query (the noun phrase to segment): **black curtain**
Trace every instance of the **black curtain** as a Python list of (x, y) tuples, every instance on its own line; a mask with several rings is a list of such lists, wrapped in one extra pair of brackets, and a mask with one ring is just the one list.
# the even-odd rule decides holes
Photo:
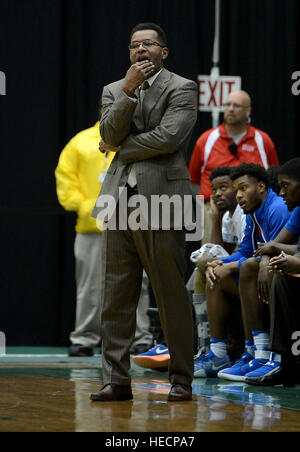
[[(2, 264), (0, 268), (0, 331), (5, 332), (8, 345), (67, 345), (69, 333), (74, 327), (75, 301), (74, 266), (73, 250), (75, 214), (66, 213), (57, 203), (54, 172), (62, 148), (77, 132), (94, 124), (98, 115), (99, 100), (103, 86), (124, 76), (129, 66), (127, 45), (129, 32), (136, 23), (146, 21), (157, 22), (166, 30), (170, 52), (166, 65), (168, 69), (196, 81), (198, 74), (210, 74), (214, 31), (214, 0), (153, 0), (149, 2), (129, 0), (0, 0), (0, 69), (6, 76), (6, 95), (0, 95), (1, 190), (0, 207), (0, 231), (2, 239)], [(292, 96), (292, 72), (300, 70), (299, 51), (299, 0), (257, 0), (224, 0), (221, 4), (221, 40), (220, 71), (222, 75), (238, 75), (242, 77), (243, 88), (249, 92), (253, 100), (252, 122), (256, 126), (268, 132), (275, 141), (281, 162), (298, 155), (296, 136), (299, 119), (299, 96)], [(190, 154), (198, 135), (211, 126), (211, 116), (207, 113), (200, 113), (190, 146)]]

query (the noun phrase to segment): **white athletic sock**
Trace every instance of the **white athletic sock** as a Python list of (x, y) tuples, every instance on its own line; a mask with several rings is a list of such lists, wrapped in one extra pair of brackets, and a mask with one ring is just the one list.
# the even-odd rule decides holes
[(227, 340), (224, 340), (212, 338), (210, 340), (210, 348), (214, 355), (218, 357), (218, 358), (222, 358), (226, 356), (227, 354)]
[(271, 352), (269, 357), (269, 361), (274, 361), (280, 363), (281, 363), (281, 355), (274, 352)]
[(268, 330), (264, 330), (260, 331), (254, 330), (252, 333), (254, 341), (255, 349), (255, 358), (258, 359), (266, 359), (268, 360), (270, 356), (269, 343), (269, 332)]

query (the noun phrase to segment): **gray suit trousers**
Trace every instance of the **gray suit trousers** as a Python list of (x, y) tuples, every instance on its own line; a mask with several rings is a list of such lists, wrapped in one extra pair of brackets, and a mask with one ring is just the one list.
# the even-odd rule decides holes
[(103, 379), (105, 384), (113, 383), (123, 385), (130, 384), (131, 378), (129, 373), (130, 365), (130, 357), (129, 350), (134, 338), (136, 320), (136, 309), (139, 298), (144, 267), (150, 280), (156, 300), (166, 341), (170, 352), (169, 377), (171, 383), (191, 384), (193, 377), (193, 329), (192, 310), (184, 280), (186, 264), (185, 253), (185, 231), (141, 230), (134, 231), (128, 230), (107, 230), (103, 232), (102, 303), (101, 323)]

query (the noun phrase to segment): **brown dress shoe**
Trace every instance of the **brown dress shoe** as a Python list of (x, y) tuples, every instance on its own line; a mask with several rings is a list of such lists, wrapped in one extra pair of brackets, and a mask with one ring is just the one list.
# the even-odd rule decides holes
[(130, 385), (107, 384), (103, 386), (99, 392), (91, 394), (90, 399), (93, 401), (118, 401), (129, 400), (133, 399), (133, 397)]
[(191, 401), (192, 399), (192, 387), (188, 385), (176, 384), (172, 385), (172, 386), (168, 396), (168, 401)]

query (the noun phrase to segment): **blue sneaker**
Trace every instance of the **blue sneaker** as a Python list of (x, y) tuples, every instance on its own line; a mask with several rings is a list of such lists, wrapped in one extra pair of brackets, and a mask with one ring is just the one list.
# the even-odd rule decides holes
[(159, 344), (142, 354), (133, 356), (132, 358), (135, 364), (141, 367), (146, 368), (158, 370), (162, 371), (163, 370), (167, 370), (170, 359), (169, 350), (165, 345)]
[(213, 378), (217, 377), (217, 373), (222, 369), (227, 368), (231, 363), (227, 355), (222, 358), (218, 358), (211, 350), (208, 354), (200, 356), (194, 363), (194, 377), (205, 378)]
[(245, 365), (238, 365), (238, 361), (235, 365), (236, 366), (234, 370), (232, 372), (231, 368), (227, 369), (228, 372), (223, 372), (222, 375), (220, 371), (220, 378), (223, 378), (228, 380), (237, 381), (245, 381), (246, 377), (246, 374), (255, 370), (261, 367), (265, 364), (266, 364), (268, 360), (266, 359), (256, 359), (252, 357), (251, 358), (253, 359), (243, 364)]
[(244, 353), (240, 359), (233, 365), (232, 366), (222, 370), (218, 372), (218, 378), (219, 378), (232, 381), (244, 381), (244, 375), (241, 369), (246, 365), (252, 360), (253, 360), (253, 356), (251, 355), (245, 350)]
[(278, 361), (268, 360), (266, 364), (250, 372), (245, 375), (245, 379), (246, 383), (249, 382), (258, 383), (263, 382), (267, 382), (273, 378), (277, 374), (278, 374), (281, 369), (281, 363)]

